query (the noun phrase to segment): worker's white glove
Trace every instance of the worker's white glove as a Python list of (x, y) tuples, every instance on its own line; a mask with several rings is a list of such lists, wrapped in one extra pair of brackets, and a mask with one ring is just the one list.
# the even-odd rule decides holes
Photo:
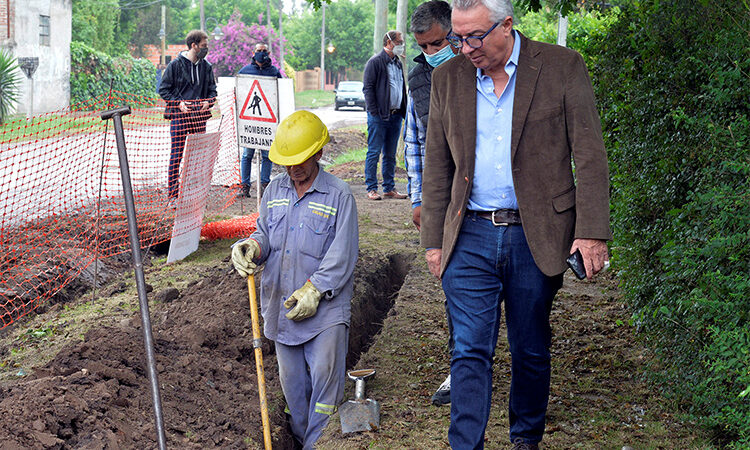
[(246, 277), (255, 273), (257, 266), (253, 259), (257, 258), (260, 254), (260, 248), (258, 243), (253, 239), (247, 239), (237, 243), (233, 246), (231, 256), (234, 267), (241, 276)]
[(308, 280), (303, 286), (295, 291), (284, 303), (284, 307), (288, 309), (295, 307), (285, 315), (289, 320), (299, 321), (307, 318), (316, 314), (318, 306), (322, 293)]

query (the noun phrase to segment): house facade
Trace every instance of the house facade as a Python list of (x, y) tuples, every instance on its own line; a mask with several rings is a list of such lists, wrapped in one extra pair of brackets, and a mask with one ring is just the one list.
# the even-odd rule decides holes
[(20, 83), (19, 101), (15, 112), (25, 114), (37, 114), (54, 111), (68, 107), (70, 103), (70, 72), (71, 62), (70, 51), (72, 24), (72, 0), (0, 0), (0, 46), (17, 58), (38, 58), (38, 65), (31, 80), (19, 69)]

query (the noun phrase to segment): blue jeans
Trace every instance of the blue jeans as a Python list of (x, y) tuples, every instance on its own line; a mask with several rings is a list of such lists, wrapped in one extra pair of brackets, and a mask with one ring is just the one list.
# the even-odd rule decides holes
[(548, 277), (538, 269), (529, 250), (522, 225), (494, 226), (491, 222), (467, 211), (457, 243), (442, 279), (453, 328), (454, 347), (451, 364), (451, 424), (449, 430), (449, 441), (453, 449), (483, 449), (485, 430), (489, 415), (492, 393), (492, 366), (502, 312), (502, 302), (505, 302), (507, 334), (512, 360), (509, 405), (510, 437), (512, 442), (519, 438), (528, 443), (536, 443), (542, 440), (549, 393), (551, 332), (549, 318), (553, 298), (562, 284), (562, 275)]
[(377, 165), (382, 152), (382, 163), (381, 170), (383, 180), (382, 184), (383, 192), (393, 191), (395, 186), (394, 178), (396, 163), (396, 151), (403, 118), (397, 115), (392, 115), (386, 120), (382, 120), (378, 115), (367, 112), (368, 126), (368, 147), (365, 165), (365, 180), (367, 191), (377, 191), (378, 186), (377, 173)]
[(178, 117), (170, 120), (171, 149), (168, 170), (168, 194), (170, 199), (178, 197), (179, 189), (179, 170), (183, 155), (187, 134), (204, 133), (206, 129), (206, 121), (189, 114), (178, 114)]
[[(243, 147), (243, 151), (240, 164), (241, 180), (243, 185), (250, 186), (251, 182), (251, 167), (255, 149)], [(272, 166), (272, 162), (269, 158), (269, 151), (265, 150), (261, 150), (262, 161), (261, 162), (260, 179), (261, 183), (269, 183)]]

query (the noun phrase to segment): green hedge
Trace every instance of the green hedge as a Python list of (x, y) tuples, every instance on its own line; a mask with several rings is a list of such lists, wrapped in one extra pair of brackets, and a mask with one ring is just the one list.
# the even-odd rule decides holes
[(97, 51), (83, 43), (74, 41), (71, 45), (71, 104), (75, 108), (84, 109), (96, 98), (108, 95), (112, 83), (112, 90), (124, 92), (131, 95), (152, 98), (156, 97), (156, 68), (151, 62), (145, 59), (136, 59), (130, 56), (112, 57), (104, 53)]
[(645, 0), (623, 8), (620, 18), (603, 41), (589, 43), (590, 68), (600, 104), (611, 169), (615, 261), (627, 300), (633, 305), (635, 324), (661, 357), (653, 372), (693, 418), (717, 433), (718, 440), (740, 449), (750, 445), (750, 235), (750, 38), (750, 5), (739, 0)]

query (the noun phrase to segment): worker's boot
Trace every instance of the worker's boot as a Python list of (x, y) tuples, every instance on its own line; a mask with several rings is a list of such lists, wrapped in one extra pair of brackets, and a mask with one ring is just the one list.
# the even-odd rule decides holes
[(243, 183), (240, 191), (238, 194), (239, 197), (248, 197), (250, 196), (249, 192), (250, 186), (246, 184)]
[(264, 192), (267, 187), (269, 183), (270, 182), (261, 182), (260, 193), (262, 198)]

